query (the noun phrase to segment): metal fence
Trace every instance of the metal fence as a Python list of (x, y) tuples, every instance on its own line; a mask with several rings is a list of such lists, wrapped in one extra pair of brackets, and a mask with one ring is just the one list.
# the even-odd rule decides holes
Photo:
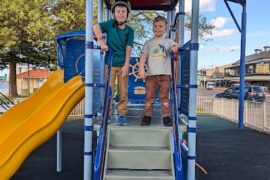
[[(217, 98), (213, 97), (197, 96), (197, 113), (204, 113), (213, 114), (234, 122), (237, 123), (238, 121), (238, 108), (239, 104), (238, 100), (232, 99)], [(245, 101), (244, 118), (244, 122), (245, 126), (249, 127), (256, 130), (268, 133), (270, 134), (270, 102), (257, 102)], [(70, 113), (68, 118), (83, 117), (84, 115), (84, 99), (79, 103), (75, 107)], [(18, 100), (17, 98), (16, 103), (22, 101), (22, 99)]]
[[(197, 99), (197, 112), (200, 113), (209, 113), (217, 115), (221, 117), (237, 123), (238, 121), (238, 111), (239, 101), (234, 99), (226, 99), (222, 98), (208, 97), (198, 96)], [(244, 122), (245, 126), (249, 127), (256, 130), (268, 133), (270, 133), (270, 114), (269, 110), (270, 106), (270, 102), (257, 102), (245, 101), (244, 110), (245, 114), (244, 115)]]

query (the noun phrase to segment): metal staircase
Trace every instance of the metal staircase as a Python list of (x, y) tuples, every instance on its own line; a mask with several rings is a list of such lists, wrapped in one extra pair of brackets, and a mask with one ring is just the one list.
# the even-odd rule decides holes
[(173, 147), (171, 139), (172, 135), (171, 134), (173, 129), (165, 127), (158, 127), (154, 126), (150, 127), (113, 127), (109, 127), (107, 148), (106, 159), (103, 176), (105, 180), (133, 180), (137, 179), (144, 180), (171, 180), (175, 179), (174, 175), (173, 154)]

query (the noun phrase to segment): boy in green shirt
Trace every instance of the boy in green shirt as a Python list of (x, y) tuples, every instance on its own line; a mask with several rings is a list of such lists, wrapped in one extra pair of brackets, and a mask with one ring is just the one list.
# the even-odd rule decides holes
[[(111, 48), (113, 56), (112, 63), (112, 67), (110, 75), (110, 85), (112, 89), (114, 89), (116, 76), (118, 79), (119, 101), (117, 108), (119, 116), (117, 124), (122, 125), (127, 125), (125, 116), (127, 112), (128, 92), (128, 73), (131, 51), (132, 46), (133, 48), (134, 38), (134, 30), (130, 26), (126, 25), (128, 16), (131, 9), (129, 4), (125, 1), (116, 1), (111, 7), (113, 18), (105, 22), (93, 25), (93, 29), (99, 43), (102, 51), (106, 51), (105, 60), (105, 74), (108, 68), (108, 62), (109, 58), (108, 49)], [(107, 33), (107, 45), (104, 39), (102, 33)], [(110, 104), (110, 115), (112, 111), (112, 106)]]

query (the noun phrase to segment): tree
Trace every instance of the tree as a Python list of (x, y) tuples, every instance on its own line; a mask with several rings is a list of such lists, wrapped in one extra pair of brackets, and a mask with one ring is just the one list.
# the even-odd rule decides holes
[[(0, 69), (6, 68), (9, 64), (10, 72), (10, 90), (11, 96), (17, 96), (16, 79), (16, 63), (28, 63), (36, 66), (51, 67), (55, 64), (56, 56), (56, 50), (55, 35), (70, 31), (81, 29), (85, 29), (85, 0), (18, 0), (14, 1), (6, 0), (2, 0), (0, 4)], [(154, 17), (162, 12), (148, 11), (132, 11), (130, 15), (129, 24), (136, 30), (135, 39), (142, 43), (148, 38), (152, 31), (152, 22)], [(206, 18), (202, 18), (200, 27), (203, 32), (211, 33), (213, 27), (207, 23)], [(94, 0), (94, 23), (96, 23), (97, 15), (97, 4)], [(186, 26), (189, 27), (188, 23)]]
[(55, 32), (52, 26), (54, 19), (50, 14), (49, 8), (48, 4), (50, 4), (50, 0), (35, 0), (31, 1), (25, 0), (15, 0), (17, 1), (2, 0), (0, 4), (0, 21), (2, 22), (0, 25), (0, 68), (5, 68), (9, 63), (10, 73), (10, 92), (11, 96), (17, 96), (16, 77), (16, 63), (27, 63), (32, 64), (36, 66), (48, 66), (56, 60), (55, 53), (55, 45), (54, 40)]
[[(215, 27), (214, 25), (207, 22), (207, 18), (201, 14), (199, 16), (199, 37), (203, 40), (207, 41), (212, 40), (212, 39), (208, 37), (212, 35), (212, 31)], [(185, 23), (185, 27), (189, 30), (191, 30), (191, 25), (192, 27), (191, 20), (191, 15), (189, 14), (187, 14), (186, 22)]]
[[(55, 23), (54, 25), (56, 34), (61, 34), (66, 32), (71, 31), (82, 29), (85, 29), (85, 0), (54, 0), (54, 1), (51, 5), (51, 12), (55, 18)], [(96, 1), (94, 1), (94, 9), (93, 7), (94, 10), (98, 9), (96, 8)], [(96, 17), (93, 19), (97, 19), (97, 12), (95, 11), (94, 16)]]

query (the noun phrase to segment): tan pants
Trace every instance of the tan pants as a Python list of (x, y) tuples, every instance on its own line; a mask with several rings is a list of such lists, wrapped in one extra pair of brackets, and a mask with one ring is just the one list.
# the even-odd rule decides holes
[[(122, 67), (113, 67), (111, 68), (110, 77), (110, 87), (111, 87), (113, 92), (111, 102), (112, 102), (112, 100), (115, 95), (115, 82), (117, 77), (117, 86), (116, 90), (118, 91), (119, 99), (119, 101), (117, 107), (118, 112), (119, 116), (125, 116), (127, 112), (128, 94), (128, 75), (121, 77), (120, 72)], [(106, 82), (108, 67), (108, 65), (105, 65), (105, 76), (104, 74), (105, 82)], [(110, 115), (112, 111), (112, 103), (110, 105)]]

